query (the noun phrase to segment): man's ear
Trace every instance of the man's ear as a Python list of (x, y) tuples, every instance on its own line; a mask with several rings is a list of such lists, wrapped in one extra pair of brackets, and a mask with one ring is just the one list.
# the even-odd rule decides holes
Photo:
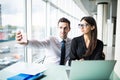
[(94, 30), (95, 28), (95, 26), (93, 26), (92, 25), (91, 30)]

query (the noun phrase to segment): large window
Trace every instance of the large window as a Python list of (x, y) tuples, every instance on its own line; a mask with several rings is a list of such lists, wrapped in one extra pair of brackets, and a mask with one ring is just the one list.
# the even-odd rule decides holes
[[(33, 0), (32, 3), (32, 32), (31, 36), (32, 34), (32, 39), (41, 40), (45, 38), (47, 33), (46, 20), (47, 16), (46, 18), (46, 3), (44, 1), (40, 0)], [(32, 48), (32, 61), (31, 62), (39, 63), (43, 61), (42, 60), (44, 59), (44, 54), (45, 50), (43, 49), (38, 49)]]
[[(24, 60), (24, 48), (21, 46), (17, 44), (16, 45), (15, 38), (15, 33), (17, 29), (20, 29), (25, 30), (25, 18), (24, 14), (25, 14), (24, 8), (25, 10), (24, 4), (24, 0), (0, 0), (0, 62), (2, 65), (2, 60), (5, 64), (6, 66), (7, 64), (8, 63), (8, 64), (18, 60)], [(6, 63), (4, 62), (5, 60), (6, 62)], [(8, 60), (9, 62), (7, 62)]]

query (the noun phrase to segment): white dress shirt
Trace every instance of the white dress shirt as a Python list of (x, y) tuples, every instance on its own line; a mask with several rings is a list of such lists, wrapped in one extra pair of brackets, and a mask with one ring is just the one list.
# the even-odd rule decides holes
[[(28, 46), (36, 48), (46, 48), (47, 50), (48, 51), (42, 54), (45, 54), (46, 58), (45, 56), (44, 64), (59, 64), (60, 63), (61, 49), (61, 43), (62, 39), (58, 37), (49, 37), (49, 38), (42, 41), (34, 40), (29, 40)], [(70, 38), (66, 38), (68, 39), (65, 39), (66, 43), (65, 46), (66, 44), (66, 58), (65, 56), (66, 63), (69, 59), (70, 47), (71, 43), (71, 39)]]

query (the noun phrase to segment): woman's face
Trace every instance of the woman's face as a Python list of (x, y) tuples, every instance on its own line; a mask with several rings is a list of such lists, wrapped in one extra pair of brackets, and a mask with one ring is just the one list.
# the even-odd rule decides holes
[(84, 20), (82, 20), (79, 25), (80, 28), (82, 33), (85, 34), (89, 34), (91, 31), (91, 29), (92, 31), (94, 27), (89, 24)]

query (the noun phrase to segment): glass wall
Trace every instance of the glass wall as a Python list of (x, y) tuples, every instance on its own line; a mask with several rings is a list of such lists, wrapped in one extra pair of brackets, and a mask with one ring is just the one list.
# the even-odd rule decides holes
[(15, 32), (18, 30), (23, 30), (21, 31), (27, 33), (28, 38), (30, 39), (34, 39), (41, 40), (46, 38), (49, 36), (56, 36), (57, 30), (57, 23), (59, 19), (59, 18), (64, 17), (68, 18), (71, 22), (71, 30), (68, 37), (72, 38), (81, 34), (79, 29), (77, 26), (78, 23), (80, 18), (85, 15), (77, 6), (73, 1), (74, 0), (46, 0), (48, 1), (44, 0), (0, 0), (0, 59), (8, 59), (24, 61), (29, 61), (25, 59), (27, 59), (31, 60), (30, 62), (40, 63), (43, 58), (45, 57), (43, 53), (45, 52), (45, 49), (37, 49), (31, 48), (31, 50), (20, 45), (16, 43), (15, 38)]

